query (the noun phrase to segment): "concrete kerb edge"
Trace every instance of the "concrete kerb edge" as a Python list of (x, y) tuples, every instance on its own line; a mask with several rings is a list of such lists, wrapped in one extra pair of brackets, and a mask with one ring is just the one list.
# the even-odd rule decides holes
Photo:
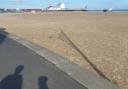
[(50, 62), (56, 65), (56, 67), (57, 67), (61, 70), (63, 71), (75, 80), (81, 84), (86, 87), (88, 87), (88, 89), (121, 89), (118, 86), (99, 76), (92, 73), (84, 69), (78, 65), (74, 63), (73, 63), (66, 58), (55, 53), (45, 48), (38, 46), (38, 45), (28, 41), (17, 36), (9, 33), (8, 36), (6, 33), (2, 33), (0, 34), (6, 35), (10, 38), (21, 44), (30, 49), (42, 57), (46, 59)]

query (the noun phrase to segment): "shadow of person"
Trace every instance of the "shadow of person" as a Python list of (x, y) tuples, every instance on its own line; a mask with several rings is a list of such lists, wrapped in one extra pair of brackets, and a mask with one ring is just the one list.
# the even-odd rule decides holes
[(48, 78), (46, 76), (42, 76), (38, 78), (38, 81), (39, 89), (49, 89), (47, 84)]
[(22, 89), (22, 81), (23, 83), (22, 75), (20, 75), (20, 73), (24, 68), (24, 66), (20, 65), (16, 67), (14, 74), (9, 75), (4, 78), (0, 83), (0, 89)]
[(5, 41), (6, 35), (9, 33), (5, 32), (5, 28), (0, 28), (0, 44), (3, 43), (4, 39)]

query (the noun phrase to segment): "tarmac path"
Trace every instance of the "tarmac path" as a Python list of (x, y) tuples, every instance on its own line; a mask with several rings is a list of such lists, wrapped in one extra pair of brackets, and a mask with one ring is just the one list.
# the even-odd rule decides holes
[(34, 52), (20, 44), (13, 40), (5, 36), (0, 34), (0, 89), (88, 89), (80, 84), (65, 73), (57, 68), (56, 66), (49, 62), (44, 58), (38, 55)]

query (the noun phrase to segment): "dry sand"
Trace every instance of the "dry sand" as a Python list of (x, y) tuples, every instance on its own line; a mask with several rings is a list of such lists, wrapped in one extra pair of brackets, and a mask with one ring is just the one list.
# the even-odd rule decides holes
[(75, 12), (47, 12), (42, 13), (30, 14), (24, 13), (16, 14), (0, 14), (0, 27), (2, 27), (6, 28), (6, 31), (14, 34), (21, 37), (47, 48), (53, 51), (70, 59), (71, 61), (76, 63), (87, 69), (92, 72), (97, 74), (93, 69), (77, 51), (71, 46), (67, 40), (63, 35), (60, 30), (63, 30), (67, 35), (86, 56), (92, 63), (96, 65), (99, 70), (105, 75), (113, 82), (117, 83), (122, 89), (128, 89), (128, 14), (126, 13), (95, 13)]

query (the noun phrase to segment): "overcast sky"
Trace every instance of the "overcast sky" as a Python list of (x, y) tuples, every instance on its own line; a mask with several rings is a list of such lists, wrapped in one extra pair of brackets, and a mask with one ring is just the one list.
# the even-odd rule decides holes
[(128, 0), (0, 0), (0, 8), (45, 8), (49, 5), (54, 5), (60, 2), (64, 2), (67, 8), (81, 8), (87, 5), (89, 9), (102, 9), (112, 7), (110, 8), (119, 9), (128, 9)]

